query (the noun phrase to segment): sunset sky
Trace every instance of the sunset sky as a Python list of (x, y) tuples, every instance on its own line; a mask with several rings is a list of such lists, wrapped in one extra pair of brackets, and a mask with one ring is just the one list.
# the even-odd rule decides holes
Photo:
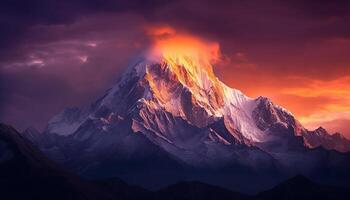
[(0, 121), (6, 122), (22, 130), (30, 126), (42, 130), (49, 119), (67, 106), (86, 106), (104, 93), (117, 79), (129, 63), (151, 46), (158, 37), (181, 34), (208, 42), (220, 52), (214, 64), (214, 69), (219, 78), (228, 85), (238, 89), (251, 97), (266, 96), (289, 110), (308, 128), (313, 129), (322, 126), (333, 132), (339, 131), (350, 139), (350, 0), (330, 0), (310, 1), (288, 0), (284, 1), (268, 0), (227, 1), (181, 0), (177, 1), (153, 0), (109, 0), (105, 1), (89, 0), (74, 0), (65, 2), (57, 0), (42, 1), (38, 0), (5, 0), (0, 2)]

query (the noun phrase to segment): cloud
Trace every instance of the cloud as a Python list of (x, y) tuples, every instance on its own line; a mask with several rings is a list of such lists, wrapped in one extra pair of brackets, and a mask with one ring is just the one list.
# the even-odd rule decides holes
[[(42, 129), (50, 118), (65, 107), (75, 105), (79, 106), (89, 104), (100, 96), (116, 81), (120, 74), (127, 66), (131, 58), (147, 45), (147, 38), (143, 33), (142, 27), (137, 25), (142, 24), (142, 19), (126, 14), (115, 16), (94, 16), (69, 25), (56, 25), (44, 26), (40, 25), (30, 28), (26, 34), (34, 36), (26, 39), (28, 41), (17, 47), (15, 53), (0, 61), (0, 92), (2, 99), (0, 106), (0, 120), (12, 124), (21, 129), (32, 126)], [(120, 31), (120, 27), (126, 28)], [(124, 24), (127, 18), (128, 23)]]
[(19, 0), (4, 0), (0, 2), (0, 49), (15, 50), (19, 47), (21, 42), (26, 42), (27, 39), (34, 36), (27, 32), (33, 27), (40, 25), (44, 26), (59, 25), (69, 26), (70, 25), (78, 22), (87, 17), (89, 18), (93, 15), (114, 15), (130, 13), (137, 16), (145, 16), (157, 9), (169, 3), (169, 1), (155, 0), (137, 0), (133, 1), (123, 0), (108, 0), (104, 1), (92, 0), (72, 0), (68, 1), (62, 0), (51, 0), (47, 1), (35, 0), (29, 0), (25, 1)]
[(286, 88), (284, 92), (284, 93), (289, 94), (306, 97), (307, 97), (330, 96), (334, 98), (338, 98), (343, 99), (346, 101), (350, 101), (350, 76), (345, 76), (340, 78), (332, 80), (327, 81), (321, 80), (315, 80), (303, 77), (291, 77), (290, 79), (291, 81), (295, 81), (302, 82), (306, 84), (302, 87), (292, 88)]
[(195, 66), (208, 66), (212, 72), (211, 65), (219, 61), (221, 58), (220, 46), (217, 42), (209, 41), (194, 35), (187, 33), (177, 31), (169, 26), (149, 26), (151, 27), (146, 27), (146, 31), (151, 38), (152, 43), (150, 49), (148, 53), (148, 57), (162, 57), (167, 60), (171, 62), (177, 62), (178, 64), (186, 66), (188, 63), (188, 58), (191, 58), (191, 62), (196, 62)]
[[(299, 87), (293, 88), (285, 88), (282, 93), (293, 95), (298, 97), (315, 98), (327, 98), (331, 100), (327, 102), (323, 102), (322, 107), (316, 111), (308, 115), (302, 116), (300, 117), (300, 121), (310, 128), (314, 128), (322, 125), (326, 127), (330, 127), (334, 131), (334, 127), (338, 127), (341, 125), (345, 125), (345, 123), (338, 123), (350, 120), (350, 76), (345, 76), (340, 78), (328, 81), (307, 79), (298, 77), (293, 80), (296, 81), (300, 81), (306, 84)], [(337, 122), (337, 125), (329, 126), (331, 121)], [(338, 130), (342, 130), (347, 129), (343, 127)]]
[[(133, 57), (143, 51), (153, 41), (168, 38), (179, 33), (190, 35), (205, 41), (215, 41), (220, 48), (222, 61), (214, 64), (216, 72), (225, 83), (241, 90), (251, 96), (265, 95), (296, 113), (297, 117), (315, 116), (318, 112), (327, 117), (348, 109), (348, 104), (337, 90), (342, 90), (341, 79), (350, 74), (350, 49), (348, 42), (350, 37), (349, 18), (349, 1), (343, 0), (303, 1), (296, 0), (280, 1), (271, 0), (263, 1), (256, 0), (248, 1), (218, 1), (200, 0), (188, 1), (138, 0), (134, 1), (120, 0), (99, 1), (95, 0), (49, 1), (30, 0), (26, 1), (14, 0), (5, 0), (0, 2), (0, 80), (3, 84), (1, 89), (3, 100), (0, 106), (5, 111), (0, 118), (21, 127), (32, 124), (42, 127), (51, 116), (67, 105), (80, 105), (93, 100), (112, 84)], [(56, 94), (64, 99), (62, 104), (51, 98), (45, 98), (45, 91), (51, 95), (51, 90), (56, 90)], [(316, 92), (318, 86), (323, 93), (330, 92), (328, 97)], [(47, 101), (48, 106), (41, 108), (41, 98)], [(37, 86), (30, 89), (23, 89), (29, 83)], [(38, 114), (35, 109), (44, 112)], [(30, 90), (34, 95), (25, 92)]]

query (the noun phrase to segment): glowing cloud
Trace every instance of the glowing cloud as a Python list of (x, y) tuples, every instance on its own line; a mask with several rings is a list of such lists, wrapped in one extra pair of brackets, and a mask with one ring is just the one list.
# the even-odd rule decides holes
[(214, 76), (211, 63), (212, 65), (220, 59), (220, 48), (218, 43), (214, 42), (210, 42), (198, 37), (191, 35), (183, 33), (179, 33), (170, 27), (166, 26), (164, 27), (149, 27), (147, 31), (153, 40), (153, 44), (151, 49), (149, 53), (149, 57), (154, 58), (162, 58), (168, 63), (174, 66), (179, 65), (185, 67), (187, 71), (194, 75), (196, 74), (200, 74), (202, 70), (205, 70), (209, 76), (213, 77)]
[[(318, 98), (326, 97), (332, 100), (329, 102), (324, 102), (322, 108), (315, 113), (299, 117), (300, 121), (306, 126), (312, 129), (322, 125), (326, 127), (328, 126), (323, 124), (326, 122), (335, 121), (350, 120), (350, 76), (346, 76), (333, 80), (328, 81), (314, 80), (308, 80), (310, 79), (303, 80), (309, 84), (301, 87), (289, 88), (282, 91), (286, 94), (292, 95), (300, 97), (311, 98), (313, 97)], [(306, 78), (295, 78), (300, 81)]]
[(148, 55), (150, 59), (154, 59), (166, 63), (170, 70), (182, 84), (186, 85), (192, 92), (192, 94), (198, 94), (203, 93), (202, 89), (209, 90), (216, 90), (216, 95), (208, 97), (213, 99), (212, 101), (219, 105), (223, 102), (224, 91), (219, 81), (213, 71), (212, 64), (216, 63), (221, 57), (219, 44), (215, 42), (211, 42), (189, 34), (184, 33), (180, 33), (169, 27), (155, 27), (147, 29), (150, 34), (153, 43)]

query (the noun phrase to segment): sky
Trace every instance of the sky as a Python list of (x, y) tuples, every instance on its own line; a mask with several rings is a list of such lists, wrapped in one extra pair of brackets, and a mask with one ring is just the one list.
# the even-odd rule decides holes
[(85, 106), (97, 99), (114, 83), (132, 60), (149, 47), (154, 38), (155, 31), (176, 31), (217, 44), (221, 51), (220, 60), (214, 66), (215, 72), (220, 79), (229, 86), (240, 90), (251, 97), (266, 96), (293, 113), (302, 124), (311, 130), (321, 125), (331, 132), (340, 132), (350, 139), (350, 0), (327, 0), (311, 1), (289, 0), (282, 1), (272, 0), (253, 0), (219, 1), (195, 0), (191, 1), (143, 0), (107, 0), (103, 1), (91, 0), (42, 0), (2, 0), (0, 4), (0, 121), (10, 124), (21, 130), (31, 126), (42, 130), (52, 116), (69, 106)]

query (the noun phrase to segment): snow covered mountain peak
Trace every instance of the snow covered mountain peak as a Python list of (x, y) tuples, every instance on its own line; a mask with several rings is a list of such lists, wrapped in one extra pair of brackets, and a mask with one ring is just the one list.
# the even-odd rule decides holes
[[(324, 158), (324, 149), (333, 149), (344, 152), (350, 151), (350, 141), (336, 135), (331, 135), (322, 129), (311, 131), (305, 129), (291, 113), (265, 97), (251, 98), (236, 89), (228, 87), (215, 76), (211, 63), (213, 53), (199, 44), (194, 44), (183, 47), (174, 43), (158, 46), (161, 52), (131, 65), (115, 85), (108, 90), (103, 96), (86, 109), (68, 108), (52, 119), (42, 135), (33, 130), (27, 130), (26, 136), (40, 147), (49, 157), (72, 170), (89, 177), (94, 176), (111, 177), (117, 175), (130, 176), (132, 180), (134, 174), (149, 174), (153, 178), (167, 176), (167, 171), (181, 172), (183, 169), (193, 171), (220, 169), (246, 173), (255, 177), (255, 173), (275, 172), (278, 170), (291, 172), (310, 171), (319, 167), (318, 158)], [(322, 146), (314, 151), (308, 149)], [(148, 180), (141, 176), (136, 178)]]
[[(106, 94), (92, 105), (90, 109), (81, 111), (75, 108), (66, 110), (52, 119), (48, 126), (47, 132), (65, 136), (73, 135), (89, 123), (93, 122), (102, 132), (109, 132), (112, 128), (121, 124), (129, 124), (129, 130), (136, 133), (141, 133), (154, 143), (176, 156), (180, 155), (178, 148), (190, 150), (195, 146), (200, 146), (207, 143), (203, 141), (214, 141), (224, 145), (240, 144), (265, 148), (261, 144), (274, 142), (281, 143), (287, 143), (287, 135), (304, 137), (305, 146), (312, 148), (323, 145), (322, 140), (315, 142), (319, 136), (313, 135), (300, 124), (289, 111), (275, 104), (269, 99), (265, 97), (259, 97), (255, 99), (245, 96), (241, 91), (228, 87), (215, 76), (212, 66), (208, 59), (200, 59), (198, 55), (189, 50), (190, 54), (179, 54), (172, 52), (168, 52), (157, 58), (143, 60), (133, 65), (123, 74), (118, 83), (111, 88)], [(220, 126), (220, 131), (214, 128)], [(185, 162), (193, 162), (189, 159)]]

